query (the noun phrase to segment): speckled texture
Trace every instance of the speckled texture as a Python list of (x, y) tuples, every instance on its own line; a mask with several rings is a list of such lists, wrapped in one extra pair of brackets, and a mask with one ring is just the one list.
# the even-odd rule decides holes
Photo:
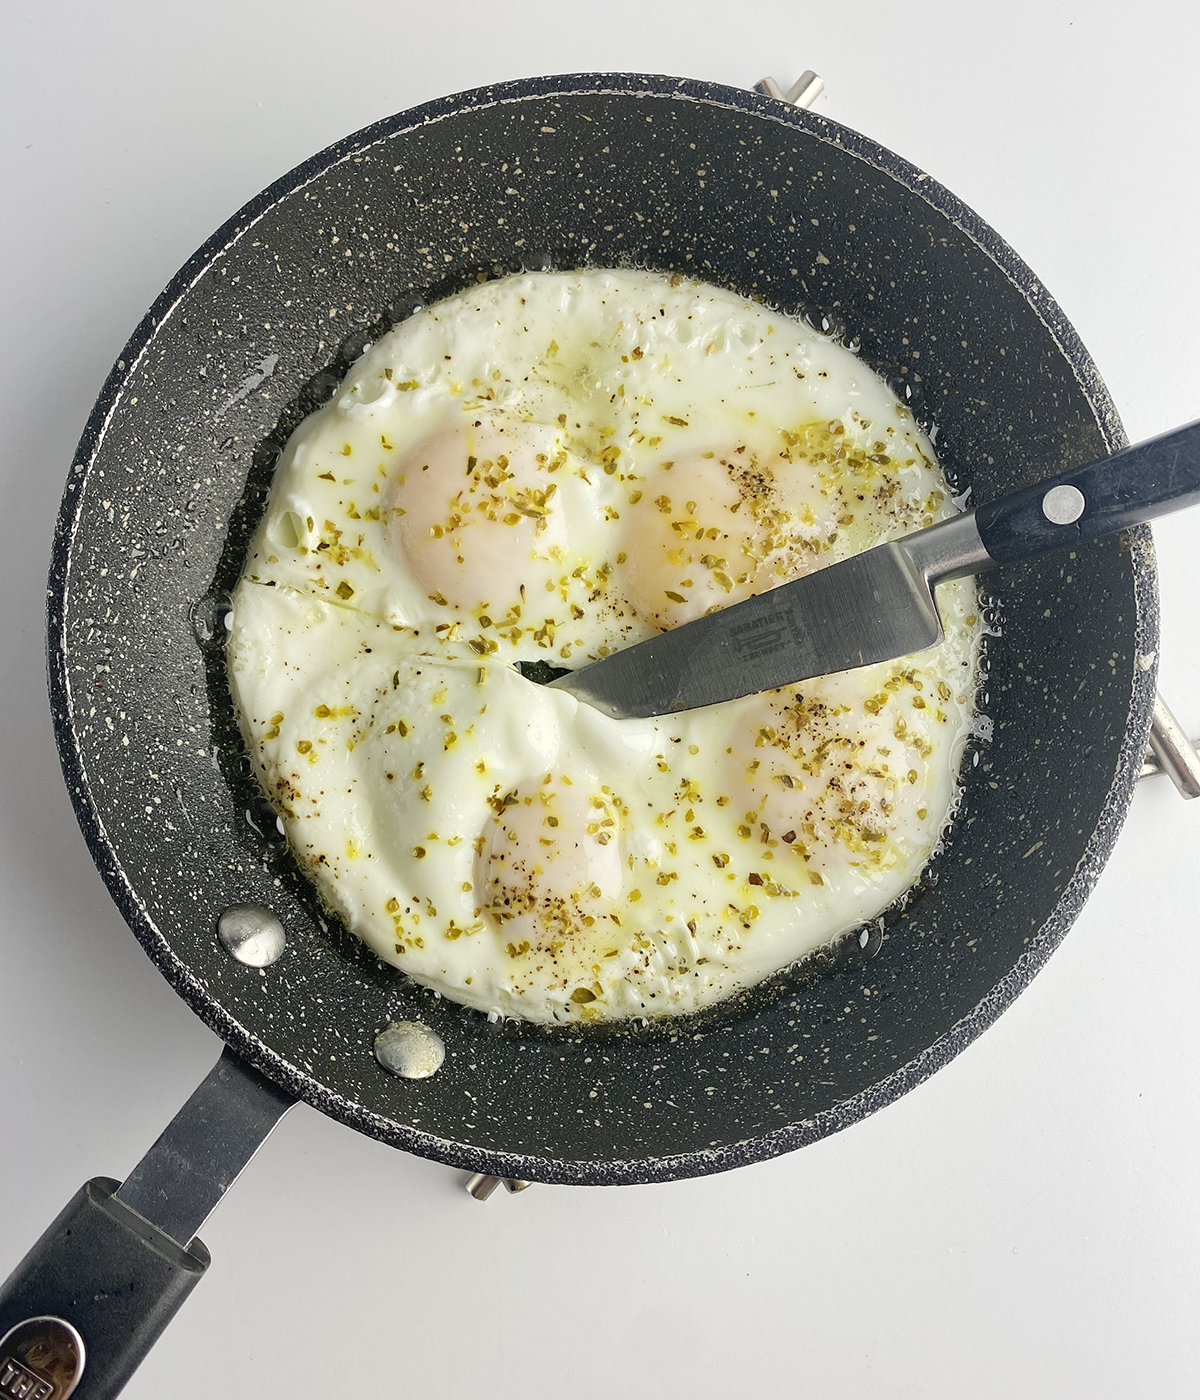
[[(760, 95), (675, 79), (593, 75), (523, 82), (451, 98), (382, 122), (315, 157), (243, 209), (184, 267), (137, 330), (102, 391), (67, 482), (50, 579), (49, 657), (52, 701), (66, 778), (93, 855), (124, 915), (164, 975), (211, 1026), (260, 1069), (320, 1109), (383, 1140), (455, 1165), (526, 1179), (594, 1184), (658, 1180), (722, 1170), (790, 1150), (854, 1122), (936, 1070), (992, 1021), (1036, 971), (1075, 917), (1115, 839), (1141, 762), (1153, 688), (1158, 606), (1147, 530), (989, 578), (1004, 624), (989, 650), (988, 710), (996, 729), (968, 771), (965, 804), (932, 880), (879, 937), (696, 1022), (584, 1035), (486, 1021), (413, 986), (325, 919), (257, 806), (229, 716), (219, 642), (198, 642), (192, 606), (233, 582), (280, 443), (362, 343), (419, 299), (492, 269), (630, 263), (691, 273), (841, 326), (936, 425), (944, 466), (983, 501), (1122, 444), (1122, 430), (1094, 367), (1052, 300), (1000, 239), (930, 178), (855, 133)], [(214, 934), (223, 907), (258, 901), (275, 908), (289, 932), (285, 955), (261, 971), (232, 961)], [(373, 1059), (375, 1033), (400, 1019), (429, 1023), (446, 1042), (445, 1066), (427, 1081), (398, 1081)]]

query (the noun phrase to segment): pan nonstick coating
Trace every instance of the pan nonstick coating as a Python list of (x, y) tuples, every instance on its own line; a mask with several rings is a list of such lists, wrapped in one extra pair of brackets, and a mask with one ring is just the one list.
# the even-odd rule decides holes
[[(68, 478), (50, 576), (50, 688), (66, 778), (92, 854), (132, 929), (177, 992), (239, 1053), (314, 1106), (378, 1138), (451, 1164), (531, 1179), (595, 1184), (656, 1180), (721, 1170), (792, 1149), (848, 1124), (920, 1081), (976, 1036), (1029, 980), (1076, 915), (1116, 837), (1141, 761), (1153, 688), (1157, 616), (1151, 547), (1145, 529), (988, 578), (998, 635), (989, 639), (985, 710), (991, 729), (967, 756), (965, 800), (948, 842), (916, 896), (863, 939), (702, 1018), (620, 1030), (552, 1031), (488, 1019), (439, 999), (378, 962), (319, 908), (257, 796), (231, 717), (220, 642), (219, 595), (234, 582), (281, 444), (366, 342), (422, 301), (517, 267), (638, 265), (698, 276), (794, 311), (859, 345), (932, 427), (947, 472), (979, 502), (1122, 445), (1121, 428), (1087, 352), (1030, 271), (979, 219), (924, 174), (855, 133), (758, 95), (678, 79), (590, 75), (523, 82), (451, 98), (384, 121), (313, 158), (235, 215), (181, 271), (138, 329), (103, 389)], [(269, 904), (289, 931), (283, 959), (260, 972), (231, 961), (214, 936), (220, 911), (242, 902)], [(392, 1079), (372, 1058), (374, 1034), (395, 1019), (424, 1020), (447, 1042), (445, 1067), (423, 1083)]]

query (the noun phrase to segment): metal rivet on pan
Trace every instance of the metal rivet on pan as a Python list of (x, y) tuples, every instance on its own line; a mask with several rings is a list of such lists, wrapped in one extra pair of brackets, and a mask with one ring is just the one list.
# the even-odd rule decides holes
[(384, 1069), (396, 1076), (407, 1079), (425, 1079), (436, 1073), (445, 1060), (445, 1047), (439, 1035), (420, 1022), (405, 1021), (393, 1023), (377, 1035), (374, 1044), (375, 1058)]
[(533, 1182), (522, 1179), (518, 1179), (504, 1178), (504, 1185), (509, 1193), (515, 1194), (524, 1190), (531, 1186)]
[(1061, 484), (1050, 489), (1042, 499), (1042, 510), (1048, 521), (1057, 525), (1066, 525), (1076, 522), (1083, 513), (1086, 502), (1083, 494), (1077, 487), (1067, 484)]
[(247, 966), (261, 968), (274, 963), (282, 954), (286, 945), (286, 934), (280, 921), (267, 907), (257, 904), (238, 904), (225, 909), (218, 922), (218, 935), (222, 944), (234, 959)]

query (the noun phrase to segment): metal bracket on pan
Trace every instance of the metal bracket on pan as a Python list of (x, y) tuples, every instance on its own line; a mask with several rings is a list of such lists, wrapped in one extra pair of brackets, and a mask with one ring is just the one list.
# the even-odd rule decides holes
[(1139, 777), (1148, 778), (1165, 772), (1170, 776), (1180, 794), (1186, 799), (1200, 797), (1200, 740), (1190, 740), (1160, 694), (1156, 693), (1152, 717), (1149, 746)]
[(824, 90), (824, 82), (813, 70), (805, 70), (791, 87), (785, 91), (775, 78), (768, 76), (761, 79), (754, 85), (754, 90), (763, 94), (808, 110)]
[(502, 1182), (508, 1192), (514, 1194), (524, 1190), (534, 1183), (520, 1179), (511, 1179), (483, 1173), (475, 1173), (465, 1182), (465, 1190), (474, 1198), (481, 1201), (487, 1201)]

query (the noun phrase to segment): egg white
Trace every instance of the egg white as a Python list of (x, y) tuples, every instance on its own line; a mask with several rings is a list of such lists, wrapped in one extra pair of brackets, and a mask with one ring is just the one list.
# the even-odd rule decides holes
[(978, 626), (970, 583), (940, 590), (947, 641), (922, 655), (683, 715), (621, 723), (522, 678), (511, 663), (535, 658), (572, 666), (952, 513), (931, 446), (887, 388), (848, 351), (768, 309), (706, 285), (636, 272), (579, 272), (502, 278), (418, 314), (366, 352), (330, 403), (303, 423), (287, 446), (235, 595), (229, 647), (230, 681), (250, 749), (294, 849), (332, 908), (382, 957), (459, 1002), (536, 1021), (608, 1019), (692, 1011), (750, 985), (879, 913), (915, 881), (951, 813), (960, 745), (971, 711)]

